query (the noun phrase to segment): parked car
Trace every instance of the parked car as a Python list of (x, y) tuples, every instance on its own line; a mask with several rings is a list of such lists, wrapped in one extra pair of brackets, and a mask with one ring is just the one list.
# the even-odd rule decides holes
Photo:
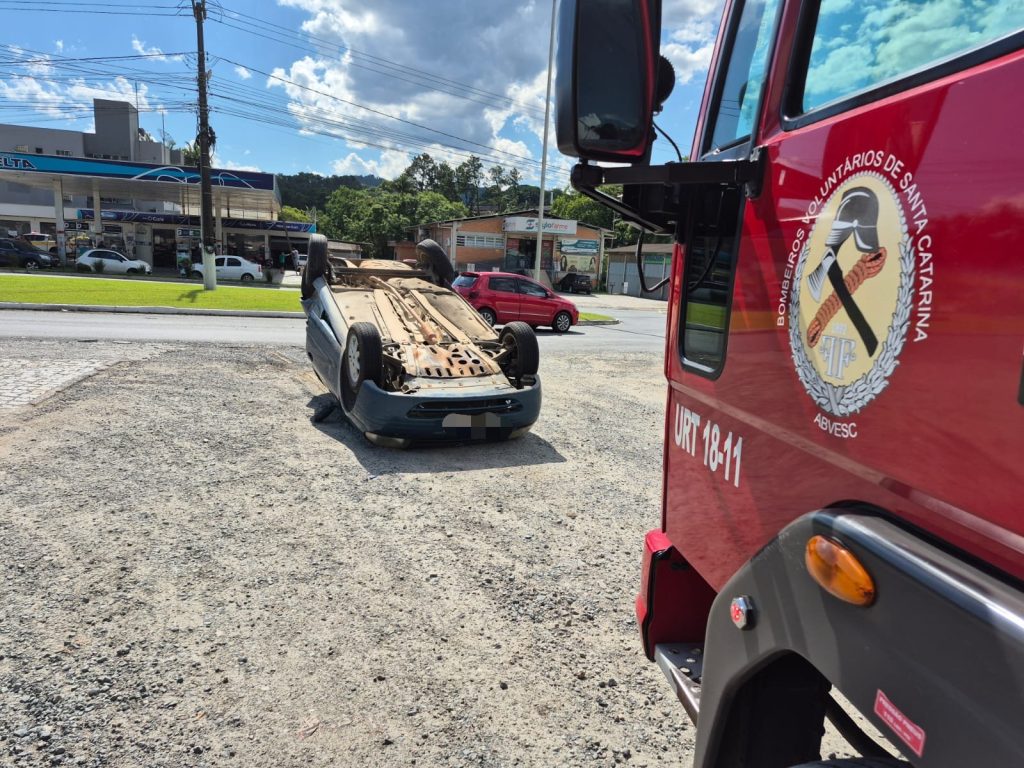
[(49, 254), (36, 248), (26, 241), (19, 238), (0, 239), (0, 266), (16, 269), (20, 268), (28, 270), (34, 270), (44, 268), (51, 268), (55, 265)]
[[(239, 280), (248, 282), (264, 278), (261, 265), (238, 256), (229, 256), (219, 256), (215, 258), (215, 268), (217, 280)], [(204, 274), (204, 267), (202, 261), (191, 264), (190, 276), (194, 278), (202, 278)]]
[(401, 448), (415, 441), (504, 440), (525, 434), (538, 417), (542, 398), (538, 372), (539, 350), (534, 330), (522, 322), (510, 323), (499, 333), (451, 289), (431, 282), (428, 273), (397, 261), (328, 258), (327, 239), (321, 234), (309, 238), (309, 260), (302, 279), (302, 306), (307, 316), (306, 350), (316, 374), (335, 397), (347, 418), (374, 444)]
[(52, 255), (57, 254), (57, 244), (54, 236), (41, 233), (32, 232), (23, 235), (23, 239), (39, 249), (47, 252)]
[(590, 295), (593, 289), (592, 281), (589, 275), (576, 272), (570, 272), (563, 277), (559, 282), (559, 290), (572, 293), (583, 293)]
[[(101, 272), (107, 274), (152, 274), (152, 269), (149, 264), (141, 260), (132, 260), (117, 252), (109, 249), (94, 248), (88, 250), (76, 259), (76, 269), (81, 272)], [(97, 267), (101, 262), (103, 267)]]
[(557, 295), (541, 284), (529, 278), (510, 273), (498, 272), (467, 272), (460, 275), (453, 283), (453, 288), (469, 302), (491, 326), (520, 320), (532, 326), (550, 326), (558, 332), (565, 332), (580, 319), (577, 307), (570, 301)]

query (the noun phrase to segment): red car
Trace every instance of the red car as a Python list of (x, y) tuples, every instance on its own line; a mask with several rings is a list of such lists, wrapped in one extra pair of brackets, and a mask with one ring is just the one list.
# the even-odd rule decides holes
[(565, 332), (579, 321), (579, 312), (575, 305), (534, 280), (511, 273), (491, 272), (481, 273), (467, 272), (460, 275), (453, 283), (453, 288), (469, 302), (490, 325), (502, 324), (518, 320), (525, 322), (532, 326), (551, 326), (556, 332)]

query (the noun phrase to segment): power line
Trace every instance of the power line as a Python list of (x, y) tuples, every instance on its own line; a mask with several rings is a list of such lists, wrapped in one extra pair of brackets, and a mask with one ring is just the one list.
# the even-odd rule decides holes
[(217, 57), (233, 65), (243, 67), (271, 79), (276, 80), (292, 86), (339, 102), (344, 103), (381, 116), (464, 143), (480, 147), (517, 159), (529, 162), (536, 162), (531, 158), (502, 150), (495, 147), (462, 137), (384, 112), (334, 95), (261, 70), (238, 62), (222, 56)]
[[(256, 16), (259, 30), (275, 29), (292, 38), (275, 37), (253, 29), (230, 24), (222, 19), (213, 19), (220, 23), (241, 31), (288, 45), (308, 52), (308, 47), (292, 41), (307, 39), (336, 50), (369, 61), (373, 66), (351, 61), (351, 65), (366, 69), (391, 77), (489, 106), (497, 106), (488, 102), (482, 102), (478, 97), (499, 102), (508, 107), (518, 107), (524, 111), (540, 114), (543, 110), (505, 95), (483, 89), (423, 70), (396, 63), (388, 59), (364, 52), (306, 32), (300, 33)], [(232, 15), (229, 20), (239, 23), (247, 24), (251, 19), (216, 2), (215, 6)], [(415, 77), (419, 80), (411, 80), (396, 73)]]

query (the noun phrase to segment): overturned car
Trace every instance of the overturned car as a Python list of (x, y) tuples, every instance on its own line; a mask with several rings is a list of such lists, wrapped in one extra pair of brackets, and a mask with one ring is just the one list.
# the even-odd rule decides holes
[(402, 448), (414, 441), (453, 441), (510, 439), (526, 433), (539, 415), (542, 387), (538, 378), (539, 350), (533, 328), (522, 322), (509, 323), (498, 334), (457, 292), (431, 281), (434, 271), (419, 269), (398, 261), (328, 258), (326, 237), (314, 235), (310, 238), (307, 264), (302, 279), (302, 305), (307, 318), (306, 349), (316, 374), (335, 397), (348, 419), (374, 443)]

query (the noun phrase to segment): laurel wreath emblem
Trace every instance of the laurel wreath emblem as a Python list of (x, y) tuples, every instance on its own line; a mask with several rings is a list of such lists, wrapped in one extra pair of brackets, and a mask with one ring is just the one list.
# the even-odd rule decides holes
[[(789, 333), (792, 354), (797, 374), (810, 396), (821, 409), (838, 417), (845, 417), (858, 412), (885, 389), (889, 379), (898, 364), (898, 358), (904, 346), (909, 328), (914, 295), (916, 257), (908, 235), (902, 206), (897, 203), (903, 237), (899, 245), (901, 275), (896, 304), (882, 349), (871, 369), (858, 379), (847, 385), (834, 385), (822, 379), (807, 355), (799, 326), (800, 292), (803, 274), (810, 248), (806, 246), (801, 254), (794, 277), (790, 306)], [(870, 173), (884, 181), (892, 189), (886, 180), (878, 174)], [(893, 190), (893, 198), (898, 200)]]

